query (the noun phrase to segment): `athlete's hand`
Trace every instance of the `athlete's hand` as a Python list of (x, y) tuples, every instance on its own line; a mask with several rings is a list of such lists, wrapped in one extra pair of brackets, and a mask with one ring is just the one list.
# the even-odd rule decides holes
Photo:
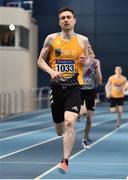
[(82, 54), (80, 57), (80, 63), (84, 65), (84, 64), (88, 63), (88, 59), (86, 55)]
[(60, 73), (56, 71), (52, 71), (51, 76), (52, 79), (55, 80), (59, 80), (61, 77), (61, 73)]
[(95, 69), (98, 67), (98, 63), (96, 59), (93, 60), (93, 65)]

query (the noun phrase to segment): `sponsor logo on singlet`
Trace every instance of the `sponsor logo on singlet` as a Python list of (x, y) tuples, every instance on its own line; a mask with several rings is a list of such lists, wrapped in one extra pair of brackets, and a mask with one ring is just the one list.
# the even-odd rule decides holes
[(77, 51), (75, 50), (65, 50), (59, 49), (55, 49), (55, 53), (56, 57), (59, 57), (61, 55), (67, 56), (72, 55), (73, 56), (77, 55)]

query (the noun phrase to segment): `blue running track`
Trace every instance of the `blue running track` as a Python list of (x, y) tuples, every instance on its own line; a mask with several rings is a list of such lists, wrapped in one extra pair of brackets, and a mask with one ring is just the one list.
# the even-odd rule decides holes
[(69, 170), (67, 174), (63, 175), (58, 172), (57, 167), (58, 164), (61, 160), (63, 155), (62, 148), (62, 137), (58, 137), (55, 132), (52, 121), (52, 118), (50, 110), (44, 111), (38, 111), (19, 115), (0, 120), (0, 179), (59, 179), (121, 179), (126, 179), (128, 175), (128, 110), (127, 112), (128, 106), (126, 103), (125, 106), (125, 111), (123, 117), (123, 122), (119, 129), (115, 129), (116, 121), (116, 115), (109, 112), (109, 107), (107, 103), (98, 105), (93, 119), (93, 123), (90, 136), (92, 140), (90, 144), (90, 149), (86, 150), (81, 148), (81, 141), (83, 137), (83, 131), (86, 117), (83, 117), (80, 122), (76, 122), (76, 131), (77, 131), (75, 144), (69, 164)]

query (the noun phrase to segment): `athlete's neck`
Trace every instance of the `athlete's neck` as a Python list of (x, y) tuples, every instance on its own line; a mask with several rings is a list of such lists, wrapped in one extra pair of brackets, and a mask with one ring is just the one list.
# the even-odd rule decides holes
[(66, 40), (70, 40), (74, 34), (74, 31), (67, 31), (69, 32), (62, 31), (61, 33), (61, 37)]
[(117, 78), (120, 78), (121, 76), (121, 74), (115, 74), (116, 79)]

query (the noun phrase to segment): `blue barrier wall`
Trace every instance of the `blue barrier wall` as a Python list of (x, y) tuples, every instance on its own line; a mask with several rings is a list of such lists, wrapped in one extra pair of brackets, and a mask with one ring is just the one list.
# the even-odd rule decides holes
[[(76, 11), (77, 17), (77, 24), (75, 30), (77, 32), (87, 36), (89, 38), (97, 57), (101, 60), (101, 64), (103, 76), (103, 81), (106, 82), (108, 76), (114, 73), (114, 67), (117, 65), (121, 65), (123, 69), (123, 73), (128, 77), (127, 63), (128, 53), (128, 0), (41, 0), (34, 0), (34, 8), (33, 15), (37, 20), (39, 27), (39, 51), (41, 50), (45, 37), (49, 34), (60, 30), (58, 24), (58, 20), (57, 15), (58, 9), (64, 6), (72, 7)], [(47, 75), (39, 70), (38, 73), (38, 86), (47, 86), (49, 81)]]

